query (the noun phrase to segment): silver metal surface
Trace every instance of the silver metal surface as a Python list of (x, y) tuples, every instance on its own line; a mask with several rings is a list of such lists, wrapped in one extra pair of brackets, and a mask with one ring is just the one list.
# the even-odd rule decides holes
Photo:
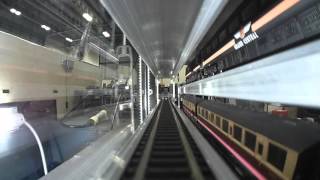
[(180, 90), (181, 94), (190, 94), (221, 97), (240, 99), (256, 101), (278, 103), (292, 105), (314, 107), (320, 108), (320, 95), (319, 91), (320, 87), (320, 73), (319, 69), (320, 65), (320, 41), (318, 40), (302, 46), (291, 49), (286, 51), (240, 67), (214, 76), (185, 85)]
[(232, 180), (239, 179), (224, 160), (212, 147), (207, 141), (194, 126), (192, 123), (184, 113), (178, 108), (176, 106), (174, 103), (172, 103), (174, 107), (177, 111), (187, 129), (190, 133), (192, 137), (197, 145), (207, 163), (209, 167), (214, 174), (216, 178), (216, 179), (223, 180)]
[(228, 0), (154, 0), (100, 0), (109, 13), (125, 34), (139, 54), (150, 68), (155, 75), (159, 74), (163, 77), (167, 77), (177, 73), (192, 53), (200, 41), (214, 21)]
[(131, 156), (134, 151), (151, 119), (152, 118), (157, 107), (156, 106), (152, 112), (149, 115), (144, 123), (137, 128), (133, 133), (131, 125), (126, 126), (113, 131), (103, 136), (88, 146), (69, 160), (64, 163), (56, 168), (47, 175), (41, 178), (45, 180), (48, 179), (64, 179), (68, 180), (73, 179), (81, 180), (94, 179), (119, 179), (122, 172), (129, 160)]

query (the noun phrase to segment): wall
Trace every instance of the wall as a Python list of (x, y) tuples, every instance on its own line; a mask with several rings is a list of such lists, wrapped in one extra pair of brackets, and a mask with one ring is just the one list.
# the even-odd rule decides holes
[(162, 78), (164, 79), (160, 79), (160, 85), (162, 85), (166, 87), (169, 87), (171, 83), (171, 79), (167, 78)]
[[(101, 78), (102, 68), (89, 64), (85, 62), (75, 61), (73, 71), (70, 73), (65, 73), (62, 64), (65, 59), (72, 59), (70, 56), (29, 42), (12, 35), (0, 31), (0, 103), (4, 103), (24, 101), (28, 101), (53, 99), (57, 100), (57, 109), (58, 117), (61, 117), (67, 111), (65, 104), (67, 99), (72, 103), (68, 104), (72, 106), (74, 90), (84, 89), (88, 86), (100, 86)], [(84, 61), (95, 62), (87, 58), (91, 55), (88, 55)], [(10, 91), (9, 94), (1, 92), (5, 89)], [(115, 71), (109, 68), (107, 71)]]
[(187, 65), (184, 65), (181, 69), (179, 73), (179, 75), (178, 84), (182, 84), (186, 82), (186, 73)]

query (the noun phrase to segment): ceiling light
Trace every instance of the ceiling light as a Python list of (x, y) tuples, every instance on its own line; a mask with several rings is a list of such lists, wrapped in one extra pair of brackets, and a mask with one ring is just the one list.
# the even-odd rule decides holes
[(107, 38), (111, 37), (110, 36), (110, 35), (107, 31), (103, 31), (105, 32), (102, 32), (103, 36)]
[(15, 14), (15, 15), (20, 16), (21, 14), (21, 12), (20, 11), (16, 11)]
[(200, 65), (196, 66), (193, 70), (193, 71), (197, 71), (200, 67)]
[(16, 11), (16, 9), (12, 8), (10, 10), (11, 13), (15, 13)]
[(74, 41), (70, 38), (66, 37), (65, 40), (69, 42), (73, 42)]
[(49, 31), (51, 28), (50, 27), (45, 25), (41, 25), (41, 28), (46, 29), (44, 30)]
[(82, 15), (84, 19), (85, 19), (89, 22), (91, 22), (93, 20), (92, 16), (91, 16), (87, 13), (83, 13), (83, 15)]
[(21, 14), (21, 12), (13, 8), (12, 9), (11, 7), (10, 12), (18, 16), (22, 15)]

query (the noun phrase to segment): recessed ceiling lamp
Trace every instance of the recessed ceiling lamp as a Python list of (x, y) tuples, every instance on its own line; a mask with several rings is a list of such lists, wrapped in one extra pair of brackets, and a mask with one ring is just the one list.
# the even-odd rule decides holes
[(13, 8), (12, 9), (11, 7), (10, 12), (18, 16), (20, 16), (22, 13), (19, 11)]
[(91, 22), (93, 19), (94, 18), (87, 13), (83, 13), (83, 15), (82, 15), (84, 19), (85, 19), (89, 22)]
[(50, 27), (45, 25), (41, 25), (41, 28), (45, 29), (46, 31), (50, 31), (51, 28)]
[(110, 35), (107, 31), (103, 31), (105, 32), (102, 32), (103, 36), (107, 38), (111, 37), (110, 36)]
[(74, 41), (70, 38), (68, 36), (67, 38), (66, 36), (65, 40), (71, 43), (72, 42)]

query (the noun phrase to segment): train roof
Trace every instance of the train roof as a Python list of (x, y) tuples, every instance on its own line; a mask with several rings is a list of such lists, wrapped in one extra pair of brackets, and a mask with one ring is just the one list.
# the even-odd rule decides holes
[(207, 100), (198, 104), (198, 105), (216, 113), (230, 120), (251, 130), (261, 134), (273, 140), (298, 152), (301, 152), (320, 142), (320, 128), (315, 126), (310, 123), (302, 121), (271, 115), (264, 112), (257, 112), (240, 108), (230, 105), (215, 102), (211, 100)]
[(198, 103), (204, 100), (200, 98), (193, 95), (183, 95), (182, 98), (187, 100), (193, 103)]

